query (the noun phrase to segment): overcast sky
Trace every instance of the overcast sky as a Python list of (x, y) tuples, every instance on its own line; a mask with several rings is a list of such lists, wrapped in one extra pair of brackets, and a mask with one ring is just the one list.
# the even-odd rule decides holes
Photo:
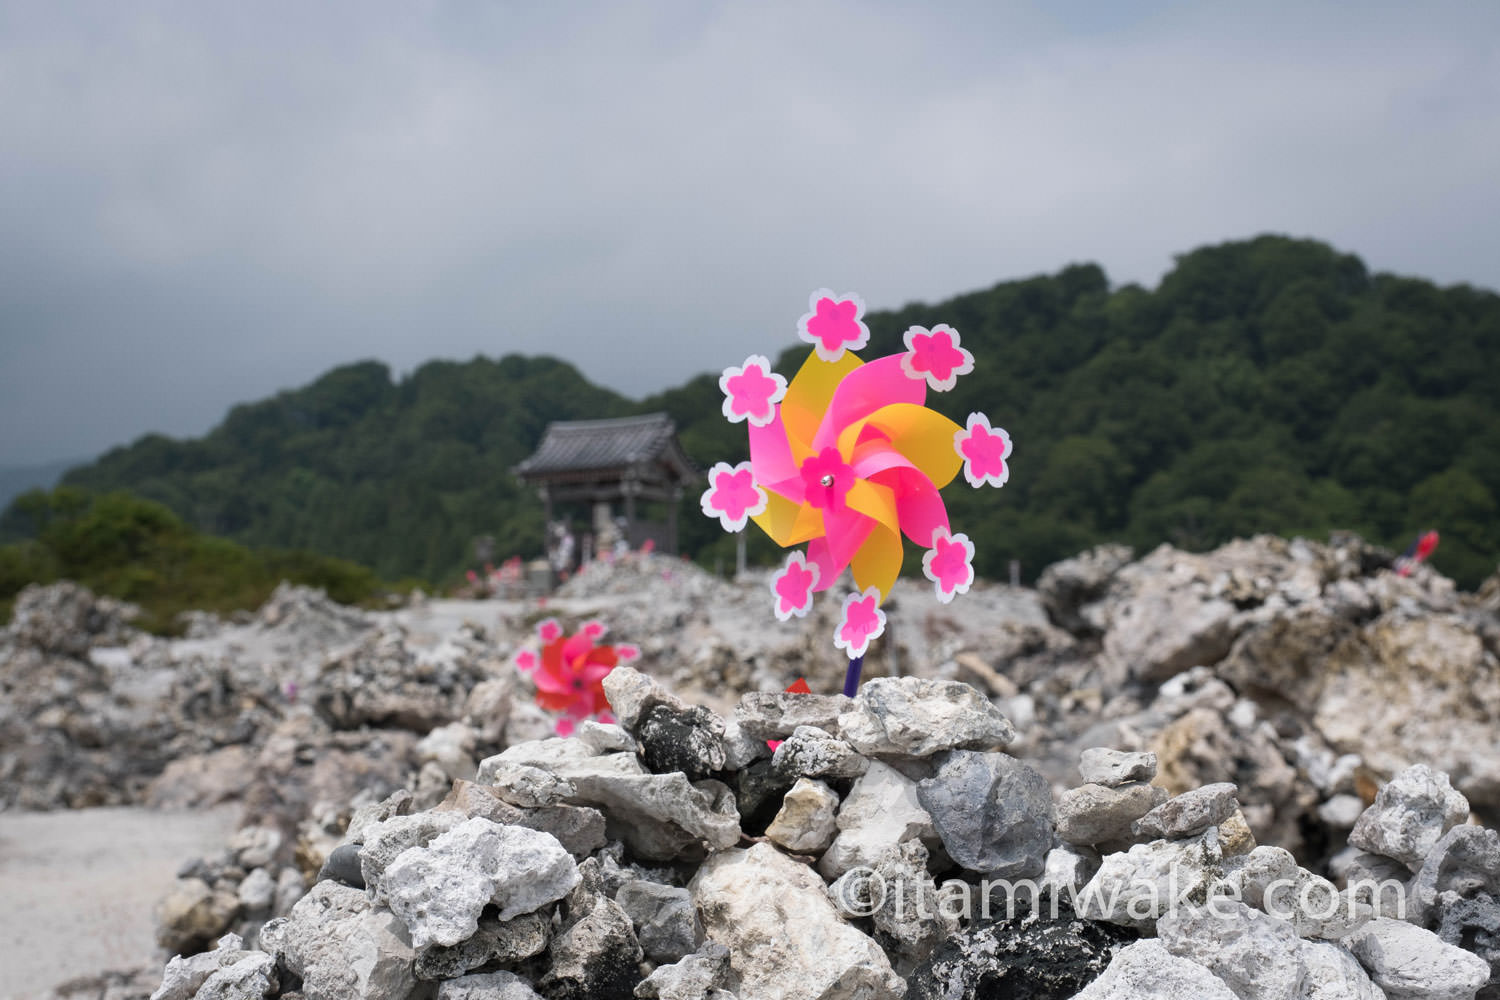
[(859, 291), (874, 309), (946, 296), (1088, 260), (1102, 263), (1113, 281), (1154, 284), (1183, 250), (1272, 230), (1327, 240), (1379, 269), (1500, 289), (1500, 3), (1131, 3), (1121, 0), (949, 3), (754, 3), (122, 2), (0, 1), (0, 466), (90, 455), (148, 432), (203, 434), (234, 404), (306, 383), (333, 365), (375, 356), (403, 373), (430, 358), (550, 352), (571, 359), (593, 380), (636, 396), (786, 345), (814, 287)]

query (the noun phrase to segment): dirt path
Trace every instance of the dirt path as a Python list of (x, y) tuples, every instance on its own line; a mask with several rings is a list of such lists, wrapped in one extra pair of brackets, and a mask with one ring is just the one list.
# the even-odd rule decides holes
[(156, 951), (152, 907), (170, 886), (181, 863), (221, 847), (235, 825), (237, 809), (180, 813), (126, 807), (35, 813), (0, 813), (0, 998), (34, 997), (66, 979), (111, 968), (124, 968), (151, 959)]

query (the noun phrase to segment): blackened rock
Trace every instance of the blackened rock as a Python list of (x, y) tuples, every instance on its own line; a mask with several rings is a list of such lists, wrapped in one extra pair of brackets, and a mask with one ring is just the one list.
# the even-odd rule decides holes
[(318, 874), (318, 881), (331, 879), (354, 888), (363, 889), (367, 887), (361, 870), (360, 844), (344, 844), (335, 848), (329, 855)]
[(579, 919), (553, 939), (548, 954), (550, 969), (538, 985), (546, 1000), (630, 1000), (642, 977), (639, 968), (642, 952), (629, 917), (616, 901), (597, 895)]
[(416, 978), (423, 980), (439, 980), (454, 979), (482, 966), (494, 964), (511, 965), (541, 953), (546, 949), (551, 935), (551, 914), (549, 909), (519, 916), (507, 921), (500, 921), (491, 913), (481, 916), (476, 934), (454, 946), (433, 945), (418, 951), (414, 967)]
[(742, 828), (751, 835), (762, 834), (780, 810), (785, 795), (793, 786), (795, 779), (784, 774), (775, 768), (772, 760), (758, 760), (735, 774), (734, 792)]
[(1079, 918), (1059, 902), (1055, 920), (1049, 898), (1044, 898), (1037, 912), (1013, 920), (973, 925), (950, 937), (908, 978), (908, 1000), (1070, 1000), (1106, 970), (1111, 960), (1113, 946), (1134, 940), (1135, 934), (1116, 925)]
[(696, 705), (684, 711), (662, 703), (651, 708), (639, 725), (637, 733), (642, 759), (650, 771), (660, 774), (681, 771), (692, 781), (703, 780), (724, 767), (725, 755), (723, 740), (725, 731), (724, 722), (706, 708)]
[(1500, 993), (1500, 901), (1486, 893), (1480, 893), (1473, 898), (1444, 898), (1438, 934), (1445, 943), (1464, 948), (1488, 962), (1491, 968), (1491, 977), (1487, 988)]

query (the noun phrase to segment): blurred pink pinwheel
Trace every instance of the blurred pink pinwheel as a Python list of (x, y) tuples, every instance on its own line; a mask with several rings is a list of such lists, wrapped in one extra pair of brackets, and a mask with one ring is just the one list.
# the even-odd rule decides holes
[(564, 715), (556, 723), (556, 732), (562, 736), (571, 735), (577, 722), (593, 718), (605, 723), (614, 721), (602, 687), (603, 680), (619, 662), (637, 658), (639, 650), (631, 645), (609, 646), (595, 643), (606, 633), (606, 627), (598, 621), (586, 621), (577, 634), (565, 638), (563, 629), (555, 619), (548, 619), (538, 626), (538, 636), (543, 644), (540, 652), (526, 647), (515, 654), (514, 661), (517, 668), (532, 675), (536, 688), (536, 700), (541, 707)]
[(721, 462), (711, 470), (702, 510), (736, 532), (752, 519), (781, 547), (807, 545), (793, 554), (771, 583), (776, 618), (784, 620), (809, 612), (813, 594), (832, 587), (846, 568), (852, 569), (856, 593), (846, 603), (834, 644), (858, 659), (885, 627), (881, 605), (901, 571), (903, 536), (927, 550), (922, 566), (942, 602), (967, 591), (973, 582), (974, 547), (966, 535), (952, 533), (941, 491), (962, 471), (971, 485), (1003, 485), (1008, 477), (1009, 436), (977, 412), (962, 426), (926, 406), (926, 392), (952, 389), (959, 376), (973, 371), (974, 356), (960, 345), (959, 333), (946, 325), (910, 328), (904, 336), (905, 351), (865, 363), (850, 351), (869, 341), (860, 298), (819, 290), (798, 325), (799, 335), (815, 348), (785, 390), (759, 355), (724, 372), (725, 416), (747, 423), (750, 460), (733, 467)]

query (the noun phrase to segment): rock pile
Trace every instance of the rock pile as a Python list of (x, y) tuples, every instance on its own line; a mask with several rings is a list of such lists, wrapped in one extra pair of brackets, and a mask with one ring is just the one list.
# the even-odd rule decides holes
[[(1350, 840), (1358, 853), (1338, 884), (1302, 867), (1284, 848), (1257, 845), (1230, 783), (1169, 795), (1160, 785), (1155, 755), (1090, 747), (1078, 764), (1084, 783), (1055, 797), (1039, 772), (1004, 751), (1017, 739), (1011, 721), (968, 684), (915, 678), (873, 679), (856, 696), (744, 695), (729, 720), (685, 703), (648, 676), (620, 666), (605, 681), (620, 726), (584, 723), (576, 737), (521, 742), (487, 758), (437, 805), (419, 810), (406, 790), (357, 809), (308, 890), (284, 875), (262, 897), (269, 919), (252, 939), (196, 928), (195, 953), (169, 962), (153, 1000), (295, 997), (310, 1000), (406, 1000), (410, 998), (814, 1000), (1214, 997), (1309, 999), (1494, 996), (1500, 985), (1500, 836), (1470, 821), (1468, 803), (1443, 774), (1418, 765), (1399, 774), (1357, 818)], [(213, 871), (195, 872), (202, 907), (245, 905), (246, 887), (276, 854), (274, 836), (239, 837), (223, 863), (247, 871), (233, 901)], [(653, 730), (695, 749), (653, 767)]]

